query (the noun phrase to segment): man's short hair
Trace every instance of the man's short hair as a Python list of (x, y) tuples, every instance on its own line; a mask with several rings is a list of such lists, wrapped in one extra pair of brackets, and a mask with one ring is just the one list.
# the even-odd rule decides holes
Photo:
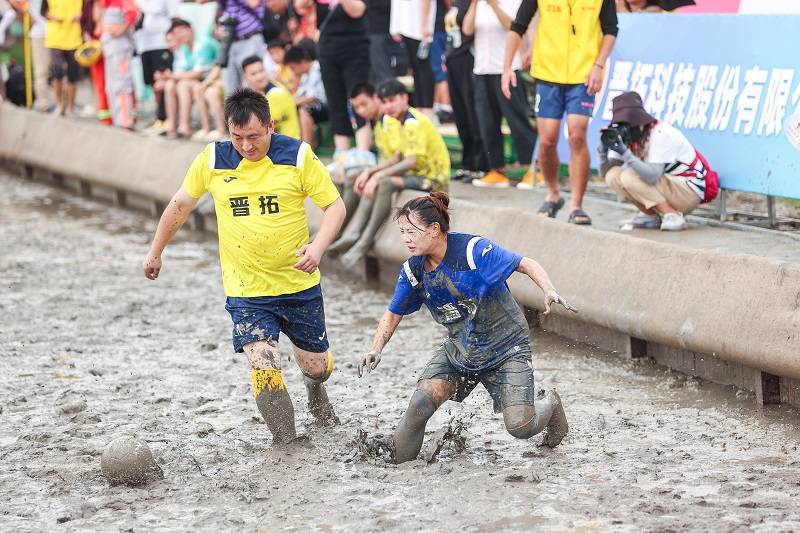
[(382, 99), (401, 94), (407, 94), (407, 89), (403, 83), (396, 79), (389, 79), (380, 83), (377, 89), (377, 96)]
[(279, 39), (273, 39), (269, 41), (268, 40), (267, 47), (268, 49), (273, 48), (286, 48), (287, 44), (283, 39), (277, 38)]
[(296, 46), (289, 49), (286, 53), (283, 61), (285, 65), (298, 64), (304, 61), (313, 61), (313, 58), (307, 49), (302, 47)]
[(241, 127), (245, 126), (250, 120), (253, 115), (265, 126), (270, 122), (271, 116), (268, 102), (265, 96), (258, 92), (248, 88), (241, 88), (236, 90), (229, 96), (225, 99), (224, 112), (224, 116), (226, 123)]
[(190, 22), (180, 18), (176, 18), (171, 19), (171, 23), (166, 33), (170, 33), (175, 29), (179, 27), (187, 27), (190, 29), (192, 29)]
[(263, 65), (263, 60), (259, 57), (254, 55), (248, 57), (243, 60), (241, 66), (243, 71), (250, 65), (256, 63), (262, 63)]
[(361, 95), (365, 95), (369, 97), (374, 97), (376, 93), (375, 87), (369, 82), (364, 81), (356, 84), (351, 91), (350, 98), (355, 98)]

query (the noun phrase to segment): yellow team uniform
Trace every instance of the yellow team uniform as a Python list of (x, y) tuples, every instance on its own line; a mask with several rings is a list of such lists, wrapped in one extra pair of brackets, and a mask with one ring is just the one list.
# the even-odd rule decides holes
[(380, 120), (376, 121), (373, 126), (373, 133), (375, 146), (378, 152), (378, 156), (380, 160), (387, 160), (401, 153), (403, 144), (402, 135), (402, 124), (397, 120), (387, 115), (383, 115)]
[(401, 152), (404, 157), (417, 156), (417, 167), (407, 173), (423, 177), (425, 181), (424, 186), (439, 191), (448, 191), (450, 179), (450, 159), (448, 150), (440, 134), (429, 118), (422, 112), (410, 106), (402, 125), (402, 143)]
[(298, 112), (292, 94), (284, 86), (270, 82), (265, 91), (265, 94), (269, 104), (271, 116), (275, 123), (275, 132), (299, 139), (301, 136), (301, 132)]
[(326, 208), (340, 197), (326, 169), (307, 144), (287, 136), (274, 133), (267, 156), (262, 161), (252, 162), (243, 158), (229, 141), (211, 143), (195, 158), (184, 180), (183, 187), (190, 196), (198, 198), (208, 191), (214, 200), (217, 220), (222, 278), (226, 295), (232, 297), (276, 296), (296, 293), (318, 285), (320, 281), (320, 270), (310, 274), (292, 268), (300, 260), (294, 254), (310, 240), (304, 201), (307, 196), (320, 208)]
[(46, 20), (45, 46), (50, 49), (67, 50), (75, 50), (81, 46), (82, 40), (80, 21), (75, 17), (80, 17), (83, 6), (83, 0), (48, 0), (47, 11), (48, 15), (59, 19), (58, 21)]

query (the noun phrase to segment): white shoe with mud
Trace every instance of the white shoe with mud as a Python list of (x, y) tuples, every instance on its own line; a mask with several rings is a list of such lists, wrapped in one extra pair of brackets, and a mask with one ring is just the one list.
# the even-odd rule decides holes
[(568, 432), (569, 428), (566, 416), (561, 399), (555, 389), (550, 389), (547, 393), (554, 405), (553, 412), (546, 428), (546, 433), (542, 443), (544, 445), (553, 448), (559, 445)]

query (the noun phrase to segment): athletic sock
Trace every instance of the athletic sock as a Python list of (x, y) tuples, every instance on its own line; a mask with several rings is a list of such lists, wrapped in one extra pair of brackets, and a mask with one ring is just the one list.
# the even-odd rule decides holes
[(281, 370), (277, 369), (251, 369), (250, 372), (257, 406), (273, 436), (273, 441), (277, 443), (288, 442), (296, 437), (293, 405), (283, 380)]

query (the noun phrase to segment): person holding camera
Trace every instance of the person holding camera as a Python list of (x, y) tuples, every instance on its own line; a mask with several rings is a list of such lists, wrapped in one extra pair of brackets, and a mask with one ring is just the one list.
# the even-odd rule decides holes
[(702, 154), (696, 150), (682, 133), (671, 125), (659, 121), (645, 110), (640, 96), (636, 91), (624, 92), (612, 100), (613, 115), (611, 124), (601, 132), (601, 144), (599, 148), (600, 172), (609, 186), (614, 189), (620, 198), (628, 200), (639, 208), (641, 213), (622, 225), (623, 229), (652, 229), (659, 228), (663, 231), (680, 231), (687, 228), (684, 215), (694, 210), (700, 203), (709, 202), (715, 198), (719, 189), (718, 174), (711, 169)]
[[(243, 72), (241, 66), (243, 60), (251, 56), (262, 54), (265, 43), (263, 32), (266, 9), (265, 0), (216, 0), (222, 13), (218, 20), (222, 34), (220, 46), (219, 63), (223, 70), (223, 81), (226, 95), (230, 95), (237, 89), (243, 87)], [(204, 3), (211, 0), (198, 0), (197, 3)]]

